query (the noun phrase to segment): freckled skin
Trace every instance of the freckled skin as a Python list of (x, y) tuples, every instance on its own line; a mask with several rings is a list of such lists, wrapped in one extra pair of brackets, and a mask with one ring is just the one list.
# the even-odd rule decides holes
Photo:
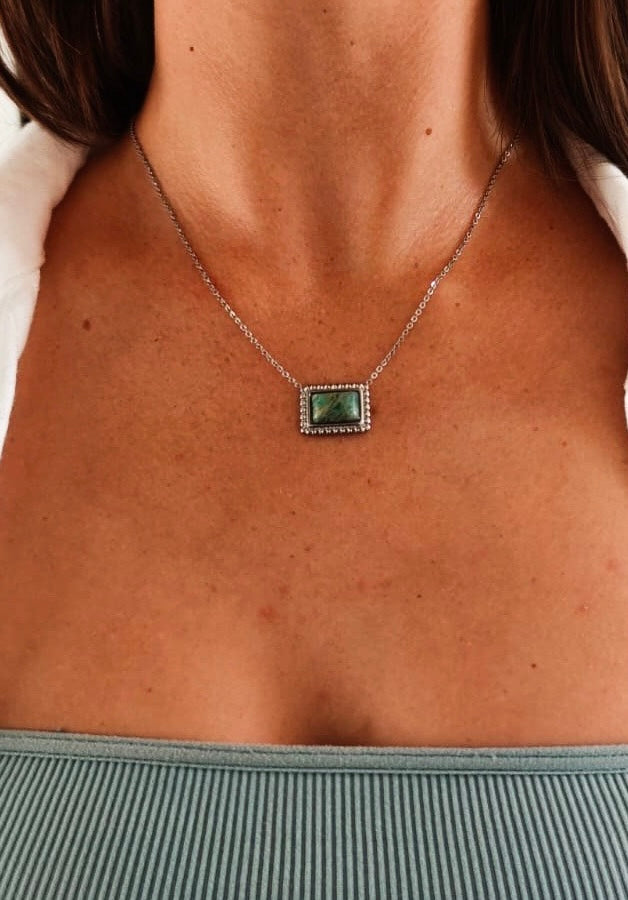
[[(3, 726), (52, 729), (62, 721), (70, 731), (235, 741), (468, 745), (626, 741), (628, 665), (625, 650), (628, 590), (622, 571), (626, 542), (625, 422), (617, 396), (628, 362), (617, 340), (625, 320), (625, 261), (609, 254), (597, 213), (566, 192), (557, 203), (527, 174), (518, 181), (513, 167), (490, 208), (494, 216), (435, 303), (379, 387), (381, 424), (365, 442), (302, 446), (294, 429), (292, 395), (271, 427), (248, 414), (266, 402), (275, 373), (255, 379), (245, 340), (241, 352), (230, 321), (205, 317), (207, 295), (183, 279), (173, 303), (172, 262), (158, 241), (149, 272), (142, 238), (115, 268), (102, 252), (102, 220), (125, 221), (125, 195), (101, 198), (88, 178), (53, 227), (36, 320), (24, 356), (10, 439), (2, 463), (0, 593), (9, 598), (0, 629)], [(365, 335), (382, 325), (381, 294), (365, 299)], [(86, 264), (86, 290), (76, 291), (72, 247)], [(108, 303), (88, 339), (76, 340), (83, 322)], [(276, 348), (290, 347), (292, 324), (277, 322)], [(239, 419), (232, 402), (240, 376), (248, 384)], [(260, 278), (255, 271), (242, 277), (240, 296), (253, 294)], [(223, 356), (223, 343), (233, 348), (233, 361), (213, 369), (206, 360)], [(331, 490), (311, 490), (320, 472)], [(533, 264), (511, 251), (525, 243)], [(545, 225), (550, 213), (556, 222), (554, 239)], [(346, 364), (365, 364), (356, 351)], [(412, 258), (398, 283), (411, 275)]]

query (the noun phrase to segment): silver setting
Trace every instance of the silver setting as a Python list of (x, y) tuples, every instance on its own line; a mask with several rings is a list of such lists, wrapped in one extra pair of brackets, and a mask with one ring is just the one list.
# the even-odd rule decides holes
[[(300, 386), (300, 431), (304, 434), (334, 434), (367, 432), (371, 427), (369, 383), (342, 383), (338, 384), (321, 384)], [(360, 394), (361, 417), (359, 422), (334, 425), (319, 425), (312, 423), (310, 413), (310, 394), (325, 391), (335, 391), (337, 390), (358, 390)]]

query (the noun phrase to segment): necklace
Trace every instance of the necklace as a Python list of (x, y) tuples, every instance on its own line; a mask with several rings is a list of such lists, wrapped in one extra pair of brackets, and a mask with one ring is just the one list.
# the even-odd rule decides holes
[(134, 147), (161, 202), (168, 214), (186, 250), (206, 285), (239, 328), (270, 364), (299, 391), (299, 420), (301, 433), (308, 435), (348, 434), (365, 432), (371, 429), (370, 386), (381, 373), (417, 322), (441, 281), (451, 270), (468, 244), (477, 225), (500, 172), (511, 155), (518, 139), (517, 134), (505, 149), (495, 167), (485, 190), (476, 208), (467, 230), (451, 257), (431, 282), (419, 304), (392, 347), (364, 382), (302, 385), (270, 354), (235, 312), (214, 284), (186, 235), (171, 204), (158, 179), (136, 134), (134, 120), (128, 129)]

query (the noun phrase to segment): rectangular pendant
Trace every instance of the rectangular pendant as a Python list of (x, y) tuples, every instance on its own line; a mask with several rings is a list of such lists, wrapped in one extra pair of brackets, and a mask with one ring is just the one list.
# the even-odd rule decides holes
[(305, 434), (330, 434), (364, 432), (371, 429), (369, 383), (345, 383), (341, 384), (302, 386), (300, 390), (300, 431)]

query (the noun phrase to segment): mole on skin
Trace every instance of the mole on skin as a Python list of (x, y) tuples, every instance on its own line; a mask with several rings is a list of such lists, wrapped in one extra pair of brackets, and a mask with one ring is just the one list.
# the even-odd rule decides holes
[(277, 617), (277, 611), (272, 605), (268, 604), (259, 608), (258, 612), (259, 612), (260, 617), (268, 621), (276, 621)]

